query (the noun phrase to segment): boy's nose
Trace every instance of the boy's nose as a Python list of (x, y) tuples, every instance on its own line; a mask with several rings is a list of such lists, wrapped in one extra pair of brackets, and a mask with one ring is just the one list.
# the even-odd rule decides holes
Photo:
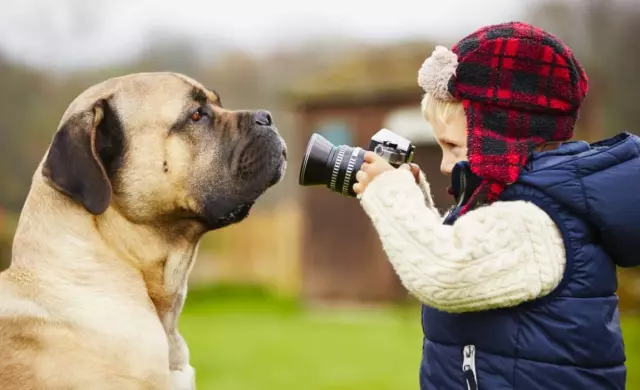
[(447, 160), (443, 159), (441, 163), (440, 169), (443, 174), (447, 175), (451, 175), (452, 170), (454, 165), (453, 163)]

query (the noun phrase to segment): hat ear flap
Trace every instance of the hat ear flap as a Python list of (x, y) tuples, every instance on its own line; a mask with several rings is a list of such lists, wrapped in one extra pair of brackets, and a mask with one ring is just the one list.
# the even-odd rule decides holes
[(456, 53), (442, 46), (436, 46), (430, 57), (425, 60), (418, 73), (418, 83), (426, 93), (435, 98), (446, 101), (456, 101), (449, 91), (450, 81), (454, 78), (458, 64), (458, 57)]

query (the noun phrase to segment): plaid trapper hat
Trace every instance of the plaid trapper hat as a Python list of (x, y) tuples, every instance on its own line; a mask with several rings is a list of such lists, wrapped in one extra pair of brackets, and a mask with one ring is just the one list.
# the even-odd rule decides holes
[(534, 26), (519, 21), (486, 26), (465, 37), (450, 50), (441, 46), (436, 47), (432, 54), (424, 63), (418, 73), (418, 83), (426, 92), (439, 99), (462, 102), (466, 114), (468, 137), (468, 158), (472, 172), (482, 178), (482, 182), (461, 213), (481, 203), (490, 203), (496, 201), (506, 186), (516, 181), (522, 168), (536, 147), (548, 142), (570, 140), (572, 136), (579, 109), (588, 91), (588, 80), (585, 72), (569, 48), (554, 36)]

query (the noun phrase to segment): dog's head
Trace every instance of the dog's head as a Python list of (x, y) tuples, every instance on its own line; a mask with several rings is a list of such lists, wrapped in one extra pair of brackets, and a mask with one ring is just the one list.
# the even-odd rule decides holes
[(47, 182), (94, 215), (101, 215), (111, 206), (131, 221), (138, 223), (155, 223), (159, 221), (193, 220), (207, 230), (220, 228), (243, 219), (259, 196), (283, 177), (286, 163), (286, 146), (274, 127), (270, 114), (265, 111), (232, 111), (222, 108), (221, 97), (184, 75), (169, 73), (140, 73), (107, 80), (88, 89), (73, 101), (65, 113), (43, 162), (42, 171)]

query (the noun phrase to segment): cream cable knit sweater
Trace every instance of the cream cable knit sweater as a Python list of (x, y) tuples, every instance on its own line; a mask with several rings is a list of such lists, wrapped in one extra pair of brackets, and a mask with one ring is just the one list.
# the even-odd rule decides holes
[(546, 213), (532, 203), (523, 201), (499, 202), (474, 210), (461, 217), (451, 226), (442, 224), (442, 219), (434, 207), (428, 183), (422, 174), (419, 187), (410, 171), (398, 169), (383, 173), (373, 180), (359, 198), (364, 209), (371, 219), (380, 237), (384, 250), (406, 289), (425, 304), (446, 312), (468, 312), (513, 306), (549, 294), (561, 282), (566, 261), (562, 238), (554, 223)]

